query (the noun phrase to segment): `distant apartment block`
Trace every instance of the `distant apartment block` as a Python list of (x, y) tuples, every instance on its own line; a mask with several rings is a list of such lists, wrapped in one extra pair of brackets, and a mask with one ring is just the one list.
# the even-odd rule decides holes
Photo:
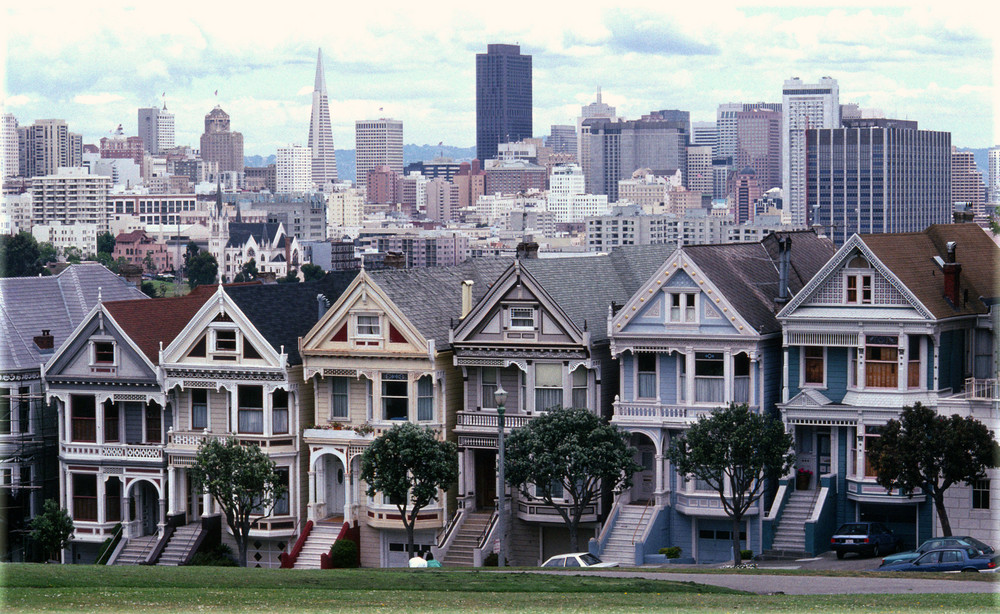
[(287, 194), (292, 193), (307, 193), (313, 189), (313, 158), (310, 148), (297, 144), (293, 144), (286, 147), (278, 147), (277, 152), (275, 173), (277, 193)]
[(469, 254), (469, 239), (464, 234), (455, 232), (448, 233), (438, 232), (429, 233), (421, 232), (409, 232), (397, 234), (362, 234), (359, 240), (360, 246), (364, 249), (372, 249), (383, 253), (394, 252), (401, 253), (405, 259), (405, 268), (420, 268), (455, 265), (465, 261)]
[(207, 114), (204, 122), (205, 130), (200, 139), (200, 154), (202, 159), (209, 162), (217, 162), (220, 173), (233, 172), (242, 173), (244, 169), (243, 146), (243, 135), (239, 132), (231, 131), (230, 116), (217, 105), (214, 109)]
[(31, 184), (33, 224), (49, 224), (53, 222), (61, 222), (65, 224), (94, 224), (100, 233), (109, 231), (109, 216), (108, 195), (111, 185), (111, 177), (89, 175), (84, 168), (60, 168), (56, 174), (35, 177)]
[(951, 199), (952, 205), (965, 204), (974, 212), (978, 222), (986, 222), (985, 204), (987, 200), (987, 189), (983, 181), (982, 173), (977, 169), (973, 152), (969, 151), (958, 151), (956, 147), (952, 145), (951, 164)]
[(403, 121), (380, 117), (379, 119), (355, 121), (356, 139), (356, 184), (358, 188), (367, 188), (368, 171), (385, 165), (397, 176), (403, 175)]
[(120, 195), (115, 194), (107, 196), (108, 212), (113, 215), (130, 215), (135, 216), (145, 225), (173, 226), (186, 223), (185, 213), (194, 212), (199, 208), (196, 194), (160, 194), (156, 195), (124, 194)]
[(96, 254), (97, 250), (97, 235), (102, 232), (97, 224), (76, 222), (72, 223), (66, 223), (58, 220), (54, 220), (47, 223), (33, 225), (31, 229), (32, 236), (40, 243), (46, 242), (52, 244), (64, 260), (67, 248), (75, 248), (79, 250), (81, 257)]
[(19, 175), (18, 134), (18, 123), (16, 117), (10, 113), (4, 113), (0, 118), (0, 162), (0, 180)]
[(60, 167), (79, 167), (82, 162), (83, 145), (81, 135), (70, 132), (66, 121), (58, 119), (36, 120), (33, 124), (18, 127), (19, 176), (32, 177), (54, 175)]
[(139, 108), (137, 121), (138, 127), (138, 135), (144, 146), (145, 151), (153, 155), (159, 155), (175, 146), (175, 116), (167, 111), (165, 103), (162, 109), (157, 107), (147, 108)]

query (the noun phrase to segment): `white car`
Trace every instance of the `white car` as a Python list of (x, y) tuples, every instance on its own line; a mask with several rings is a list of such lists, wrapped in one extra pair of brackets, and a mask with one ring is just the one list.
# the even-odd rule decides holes
[(551, 557), (542, 564), (542, 567), (549, 568), (564, 568), (583, 567), (600, 568), (619, 567), (619, 562), (603, 562), (597, 557), (587, 552), (558, 555)]

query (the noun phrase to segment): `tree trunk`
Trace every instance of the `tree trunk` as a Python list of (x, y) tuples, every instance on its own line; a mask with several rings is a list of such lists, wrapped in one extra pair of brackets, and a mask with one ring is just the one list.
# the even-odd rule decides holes
[(237, 535), (238, 555), (238, 565), (241, 567), (247, 567), (247, 556), (248, 536)]
[(578, 552), (578, 520), (574, 520), (568, 524), (570, 543), (570, 552)]
[(741, 517), (735, 516), (732, 516), (732, 544), (734, 560), (734, 565), (739, 565), (741, 562), (741, 552), (740, 535)]
[(952, 536), (952, 532), (946, 510), (944, 501), (943, 492), (935, 489), (932, 495), (942, 528), (942, 535), (946, 537)]

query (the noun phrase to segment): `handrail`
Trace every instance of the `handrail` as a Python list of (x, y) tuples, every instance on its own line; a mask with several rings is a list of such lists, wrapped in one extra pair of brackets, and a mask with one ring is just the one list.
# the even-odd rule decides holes
[(607, 540), (608, 536), (612, 530), (620, 510), (621, 502), (623, 498), (623, 493), (620, 492), (615, 495), (612, 504), (611, 509), (596, 539), (602, 549)]
[(159, 540), (154, 539), (145, 544), (139, 552), (139, 557), (140, 561), (139, 564), (149, 564), (148, 558), (159, 542)]
[(309, 519), (304, 526), (303, 530), (292, 549), (289, 553), (283, 553), (279, 554), (279, 560), (281, 561), (280, 568), (284, 569), (288, 569), (293, 567), (314, 525), (313, 521)]
[(651, 499), (647, 499), (643, 511), (637, 524), (635, 529), (634, 529), (631, 542), (634, 546), (635, 542), (635, 538), (640, 526), (642, 526), (642, 522), (650, 505)]
[(481, 549), (484, 548), (488, 542), (498, 522), (499, 516), (498, 511), (494, 510), (487, 525), (481, 533), (477, 548)]
[(110, 555), (107, 561), (106, 565), (114, 565), (121, 553), (125, 548), (129, 540), (124, 537), (124, 531), (122, 537), (118, 542), (114, 550)]
[(438, 540), (437, 544), (437, 548), (443, 548), (448, 542), (452, 534), (459, 525), (461, 520), (464, 515), (464, 507), (456, 510)]
[(124, 525), (118, 522), (117, 529), (111, 534), (111, 541), (108, 546), (108, 547), (96, 563), (106, 565), (110, 564), (111, 557), (118, 549), (117, 547), (121, 540), (124, 529)]
[(155, 546), (152, 553), (151, 553), (146, 561), (146, 564), (155, 564), (171, 539), (175, 531), (176, 527), (168, 523), (164, 528), (162, 536), (155, 542)]

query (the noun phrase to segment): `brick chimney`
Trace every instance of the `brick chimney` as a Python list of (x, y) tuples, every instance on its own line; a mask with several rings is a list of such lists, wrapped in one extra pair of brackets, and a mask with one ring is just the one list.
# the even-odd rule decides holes
[(960, 292), (960, 275), (962, 267), (956, 260), (957, 242), (947, 242), (947, 261), (943, 264), (944, 282), (943, 296), (950, 301), (954, 308), (959, 308)]
[(54, 350), (54, 338), (50, 333), (50, 329), (43, 329), (42, 334), (33, 338), (36, 347), (40, 350)]
[(778, 265), (779, 281), (778, 294), (774, 301), (779, 305), (787, 303), (789, 299), (788, 287), (789, 279), (790, 253), (792, 241), (791, 237), (782, 237), (778, 239)]

